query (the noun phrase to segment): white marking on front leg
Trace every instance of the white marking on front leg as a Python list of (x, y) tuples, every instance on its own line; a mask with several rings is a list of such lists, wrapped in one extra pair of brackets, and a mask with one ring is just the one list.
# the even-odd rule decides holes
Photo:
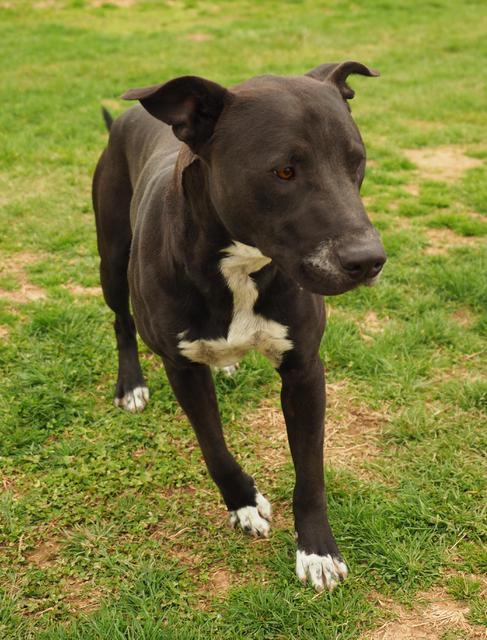
[(115, 398), (115, 405), (134, 413), (143, 411), (149, 400), (149, 391), (147, 387), (138, 386), (129, 391), (121, 398)]
[(305, 584), (308, 579), (316, 591), (320, 592), (325, 588), (330, 591), (334, 589), (340, 581), (342, 581), (348, 576), (348, 570), (344, 562), (339, 559), (330, 555), (322, 556), (315, 554), (307, 554), (305, 551), (297, 550), (296, 557), (296, 573), (299, 579)]
[(260, 493), (256, 491), (256, 506), (247, 506), (230, 512), (230, 525), (235, 528), (238, 525), (245, 531), (256, 537), (268, 537), (270, 532), (270, 522), (272, 514), (272, 507), (268, 500)]

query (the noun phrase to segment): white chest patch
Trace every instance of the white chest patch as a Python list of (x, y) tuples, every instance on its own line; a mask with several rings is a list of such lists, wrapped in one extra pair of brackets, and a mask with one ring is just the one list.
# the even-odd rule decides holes
[(259, 270), (271, 261), (257, 249), (239, 242), (235, 242), (223, 252), (227, 255), (220, 261), (220, 269), (233, 296), (233, 314), (226, 338), (210, 339), (202, 339), (190, 341), (184, 339), (186, 332), (180, 334), (179, 348), (184, 356), (195, 362), (222, 367), (236, 364), (250, 350), (256, 350), (265, 355), (276, 368), (280, 365), (284, 353), (292, 348), (292, 342), (287, 336), (289, 330), (286, 326), (255, 313), (254, 306), (258, 297), (258, 289), (250, 274)]

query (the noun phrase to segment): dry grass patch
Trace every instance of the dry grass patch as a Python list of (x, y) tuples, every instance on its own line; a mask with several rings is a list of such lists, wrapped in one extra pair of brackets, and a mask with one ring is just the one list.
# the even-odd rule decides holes
[(384, 412), (374, 410), (358, 400), (345, 380), (328, 385), (327, 412), (325, 450), (325, 456), (329, 464), (335, 467), (349, 469), (361, 477), (369, 478), (372, 472), (366, 468), (366, 463), (376, 458), (380, 453), (379, 441), (384, 427), (387, 423), (388, 419)]
[(426, 255), (444, 255), (451, 249), (456, 247), (473, 246), (478, 246), (479, 242), (479, 239), (475, 237), (460, 236), (450, 229), (444, 228), (433, 228), (425, 231), (429, 245), (425, 250)]
[[(474, 369), (470, 368), (464, 363), (460, 362), (452, 365), (447, 368), (438, 368), (433, 371), (432, 379), (432, 383), (437, 387), (442, 384), (454, 380), (461, 380), (465, 382), (473, 382), (480, 379), (480, 377)], [(466, 356), (469, 360), (478, 360), (480, 355), (477, 353), (472, 355), (472, 357)], [(433, 411), (433, 403), (431, 403), (432, 409)], [(437, 410), (442, 410), (439, 406)]]
[(393, 601), (377, 599), (380, 606), (393, 612), (395, 619), (387, 622), (378, 629), (363, 637), (363, 640), (441, 640), (447, 632), (459, 634), (458, 638), (478, 639), (486, 637), (485, 630), (479, 626), (468, 624), (466, 617), (469, 610), (467, 606), (454, 600), (441, 588), (435, 588), (427, 592), (418, 595), (418, 599), (423, 603), (411, 610), (396, 605)]
[(466, 148), (459, 145), (450, 145), (429, 148), (415, 149), (407, 149), (403, 152), (409, 160), (417, 166), (422, 179), (430, 179), (449, 182), (454, 181), (461, 177), (465, 171), (482, 165), (482, 161), (478, 159), (465, 156)]
[[(365, 463), (376, 457), (380, 451), (378, 442), (384, 426), (388, 420), (384, 413), (372, 409), (356, 398), (345, 380), (327, 385), (327, 417), (325, 425), (325, 460), (331, 467), (346, 468), (363, 477), (369, 476), (370, 471), (365, 468)], [(271, 400), (266, 399), (257, 410), (249, 416), (250, 425), (257, 436), (259, 453), (265, 460), (266, 473), (271, 474), (290, 460), (285, 424), (281, 409)]]

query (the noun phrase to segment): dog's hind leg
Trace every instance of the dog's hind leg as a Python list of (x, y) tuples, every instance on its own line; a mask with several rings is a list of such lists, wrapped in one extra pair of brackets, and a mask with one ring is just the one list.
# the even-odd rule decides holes
[(149, 393), (140, 366), (134, 321), (130, 313), (129, 300), (129, 290), (127, 274), (131, 242), (130, 205), (132, 191), (127, 172), (123, 164), (109, 161), (106, 150), (101, 157), (95, 172), (93, 187), (93, 198), (96, 220), (98, 247), (100, 258), (100, 278), (105, 301), (115, 314), (114, 326), (118, 351), (118, 376), (115, 395), (115, 404), (128, 410), (134, 412), (143, 410), (149, 398)]
[(165, 361), (166, 373), (177, 399), (190, 420), (195, 432), (210, 474), (220, 490), (230, 514), (230, 523), (234, 526), (239, 526), (251, 535), (267, 537), (270, 531), (271, 505), (256, 489), (253, 478), (246, 474), (228, 450), (224, 437), (219, 413), (215, 389), (209, 367), (197, 364), (193, 364), (183, 368), (178, 368)]

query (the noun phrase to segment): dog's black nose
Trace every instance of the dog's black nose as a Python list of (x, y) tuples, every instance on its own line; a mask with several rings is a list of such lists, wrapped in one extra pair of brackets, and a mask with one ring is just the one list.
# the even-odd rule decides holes
[(368, 242), (367, 244), (349, 246), (338, 251), (339, 259), (342, 267), (350, 277), (356, 280), (363, 280), (373, 278), (379, 274), (386, 260), (386, 255), (380, 243), (374, 243), (372, 247)]

